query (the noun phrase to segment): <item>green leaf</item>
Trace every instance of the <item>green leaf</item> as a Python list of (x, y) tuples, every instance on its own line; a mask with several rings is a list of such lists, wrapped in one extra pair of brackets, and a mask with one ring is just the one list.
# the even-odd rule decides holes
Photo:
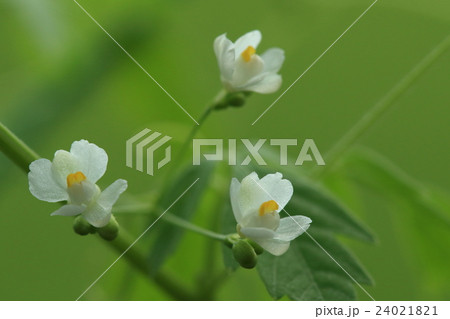
[(374, 242), (374, 236), (362, 223), (355, 219), (348, 209), (329, 193), (323, 189), (309, 181), (289, 176), (284, 176), (292, 182), (294, 189), (294, 194), (289, 204), (287, 205), (286, 210), (290, 215), (306, 215), (312, 219), (314, 228), (318, 228), (333, 233), (341, 234), (371, 242)]
[[(199, 205), (203, 195), (209, 185), (209, 181), (215, 166), (211, 161), (198, 166), (190, 166), (175, 178), (169, 187), (164, 192), (164, 194), (157, 206), (164, 210), (168, 207), (198, 178), (199, 180), (189, 189), (189, 193), (182, 197), (174, 204), (170, 210), (172, 214), (187, 220), (191, 219)], [(157, 237), (151, 248), (148, 259), (151, 273), (155, 274), (169, 256), (174, 252), (184, 233), (184, 230), (169, 223), (164, 223), (162, 218), (160, 226), (158, 224), (159, 232)]]
[[(356, 296), (353, 280), (341, 269), (340, 264), (359, 284), (372, 284), (372, 280), (352, 254), (346, 249), (332, 236), (323, 232), (311, 232), (310, 233), (317, 243), (306, 234), (291, 242), (291, 246), (284, 255), (277, 257), (266, 252), (258, 258), (258, 270), (261, 277), (272, 297), (276, 299), (286, 296), (294, 300), (354, 300)], [(330, 258), (324, 250), (331, 254), (334, 260)], [(316, 244), (320, 242), (321, 247)]]
[(450, 227), (450, 217), (447, 211), (438, 206), (444, 203), (442, 200), (438, 200), (438, 197), (443, 197), (437, 191), (433, 192), (430, 188), (423, 185), (408, 175), (388, 160), (375, 152), (361, 149), (347, 157), (344, 163), (347, 173), (352, 179), (369, 188), (383, 195), (395, 200), (406, 202), (417, 209), (428, 212), (430, 217), (439, 221)]
[(372, 151), (366, 150), (359, 150), (351, 154), (343, 161), (340, 169), (345, 171), (347, 178), (371, 191), (374, 192), (388, 201), (390, 210), (387, 214), (395, 220), (397, 224), (403, 226), (397, 228), (401, 242), (404, 246), (404, 251), (409, 253), (411, 257), (411, 262), (418, 264), (423, 271), (416, 276), (421, 278), (424, 287), (437, 296), (448, 293), (448, 286), (446, 282), (450, 265), (450, 259), (442, 257), (448, 255), (448, 239), (450, 235), (450, 207), (449, 194), (442, 191), (425, 186), (411, 177), (384, 157)]

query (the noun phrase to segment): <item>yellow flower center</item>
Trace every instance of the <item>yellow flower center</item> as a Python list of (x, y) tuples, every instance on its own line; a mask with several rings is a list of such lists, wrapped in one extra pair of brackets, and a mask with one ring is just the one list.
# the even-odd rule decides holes
[(251, 59), (251, 58), (256, 52), (255, 48), (252, 46), (248, 46), (241, 54), (241, 55), (245, 62), (249, 62)]
[(279, 206), (274, 200), (271, 200), (267, 201), (262, 204), (261, 205), (259, 209), (259, 216), (263, 216), (266, 214), (272, 213), (278, 210)]
[(85, 180), (86, 180), (86, 176), (81, 172), (80, 171), (75, 173), (67, 175), (67, 186), (70, 187), (74, 184), (76, 183), (80, 183)]

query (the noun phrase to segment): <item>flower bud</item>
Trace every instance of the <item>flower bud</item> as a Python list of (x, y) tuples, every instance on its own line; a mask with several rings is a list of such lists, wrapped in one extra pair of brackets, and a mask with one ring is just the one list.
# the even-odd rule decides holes
[(215, 110), (219, 110), (226, 109), (228, 107), (228, 103), (227, 105), (226, 101), (222, 100), (221, 101), (216, 103), (214, 107)]
[(264, 249), (258, 244), (252, 240), (248, 239), (247, 240), (251, 246), (252, 246), (254, 250), (257, 255), (261, 255), (264, 251)]
[(245, 94), (242, 92), (238, 92), (236, 93), (232, 93), (227, 96), (226, 100), (228, 105), (232, 106), (237, 107), (243, 106), (245, 104), (246, 98)]
[(224, 243), (227, 247), (232, 248), (235, 243), (241, 239), (241, 238), (238, 234), (234, 233), (236, 234), (231, 234), (227, 235), (226, 240), (225, 238)]
[(115, 239), (118, 235), (119, 231), (119, 225), (114, 216), (111, 216), (109, 223), (105, 226), (101, 228), (97, 229), (97, 231), (102, 238), (106, 240), (111, 241)]
[(80, 215), (76, 217), (73, 224), (73, 228), (76, 233), (80, 235), (87, 235), (90, 233), (95, 233), (95, 228), (91, 225)]
[(232, 248), (233, 255), (236, 261), (244, 268), (251, 269), (255, 267), (257, 263), (257, 256), (253, 247), (245, 240), (240, 240), (235, 243)]

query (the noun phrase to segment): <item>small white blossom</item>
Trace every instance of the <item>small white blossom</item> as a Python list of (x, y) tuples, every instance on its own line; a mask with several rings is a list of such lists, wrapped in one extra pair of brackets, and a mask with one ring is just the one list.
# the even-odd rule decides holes
[(299, 236), (307, 230), (312, 222), (310, 218), (298, 215), (287, 217), (280, 219), (279, 213), (289, 201), (293, 194), (293, 187), (289, 180), (282, 179), (282, 173), (269, 174), (260, 179), (257, 174), (254, 172), (243, 179), (241, 184), (236, 178), (232, 179), (230, 190), (230, 195), (233, 213), (238, 224), (237, 229), (241, 237), (246, 237), (254, 241), (271, 254), (278, 256), (286, 252), (289, 247), (291, 241)]
[(119, 178), (102, 192), (96, 183), (104, 174), (106, 170), (108, 159), (106, 152), (101, 148), (85, 140), (74, 141), (69, 152), (60, 149), (55, 153), (53, 161), (46, 159), (40, 159), (30, 163), (30, 171), (28, 175), (30, 192), (40, 200), (51, 202), (67, 201), (66, 205), (55, 211), (51, 215), (73, 216), (81, 214), (92, 226), (101, 227), (107, 225), (111, 217), (111, 209), (119, 197), (127, 188), (127, 182)]
[(282, 80), (281, 76), (277, 73), (280, 69), (284, 60), (284, 51), (279, 48), (272, 48), (267, 50), (260, 56), (256, 54), (256, 50), (262, 38), (260, 31), (256, 30), (241, 36), (234, 44), (223, 34), (216, 38), (214, 44), (214, 49), (218, 62), (221, 75), (221, 79), (226, 89), (231, 92), (246, 91), (251, 91), (261, 93), (272, 93), (276, 91), (280, 88)]

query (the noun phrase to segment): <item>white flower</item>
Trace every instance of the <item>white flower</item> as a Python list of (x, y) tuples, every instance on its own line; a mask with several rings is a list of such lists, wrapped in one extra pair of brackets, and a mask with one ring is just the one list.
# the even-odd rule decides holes
[(260, 180), (255, 172), (254, 172), (243, 179), (241, 184), (236, 178), (232, 179), (230, 190), (230, 195), (233, 213), (238, 224), (237, 229), (241, 237), (246, 237), (254, 241), (270, 253), (276, 256), (281, 255), (286, 252), (290, 245), (290, 241), (296, 238), (307, 230), (312, 222), (310, 218), (298, 215), (287, 217), (280, 219), (279, 213), (289, 201), (293, 194), (293, 187), (289, 180), (282, 179), (282, 173), (268, 174)]
[(70, 151), (58, 150), (55, 154), (52, 162), (47, 159), (40, 159), (30, 163), (30, 171), (28, 175), (30, 192), (38, 199), (49, 202), (67, 201), (68, 203), (50, 215), (56, 215), (73, 216), (81, 214), (92, 226), (101, 227), (107, 225), (111, 217), (111, 210), (118, 198), (127, 188), (127, 182), (122, 179), (118, 179), (102, 192), (96, 183), (104, 174), (106, 170), (108, 159), (106, 152), (101, 148), (85, 140), (73, 141)]
[(214, 49), (218, 62), (221, 74), (221, 79), (226, 89), (231, 92), (244, 91), (252, 91), (260, 93), (272, 93), (276, 91), (280, 88), (282, 80), (281, 76), (277, 73), (280, 69), (284, 60), (284, 50), (277, 48), (272, 48), (267, 50), (260, 56), (256, 54), (256, 49), (261, 40), (261, 35), (260, 31), (256, 30), (248, 33), (242, 36), (234, 43), (229, 40), (224, 33), (215, 39), (214, 45)]

